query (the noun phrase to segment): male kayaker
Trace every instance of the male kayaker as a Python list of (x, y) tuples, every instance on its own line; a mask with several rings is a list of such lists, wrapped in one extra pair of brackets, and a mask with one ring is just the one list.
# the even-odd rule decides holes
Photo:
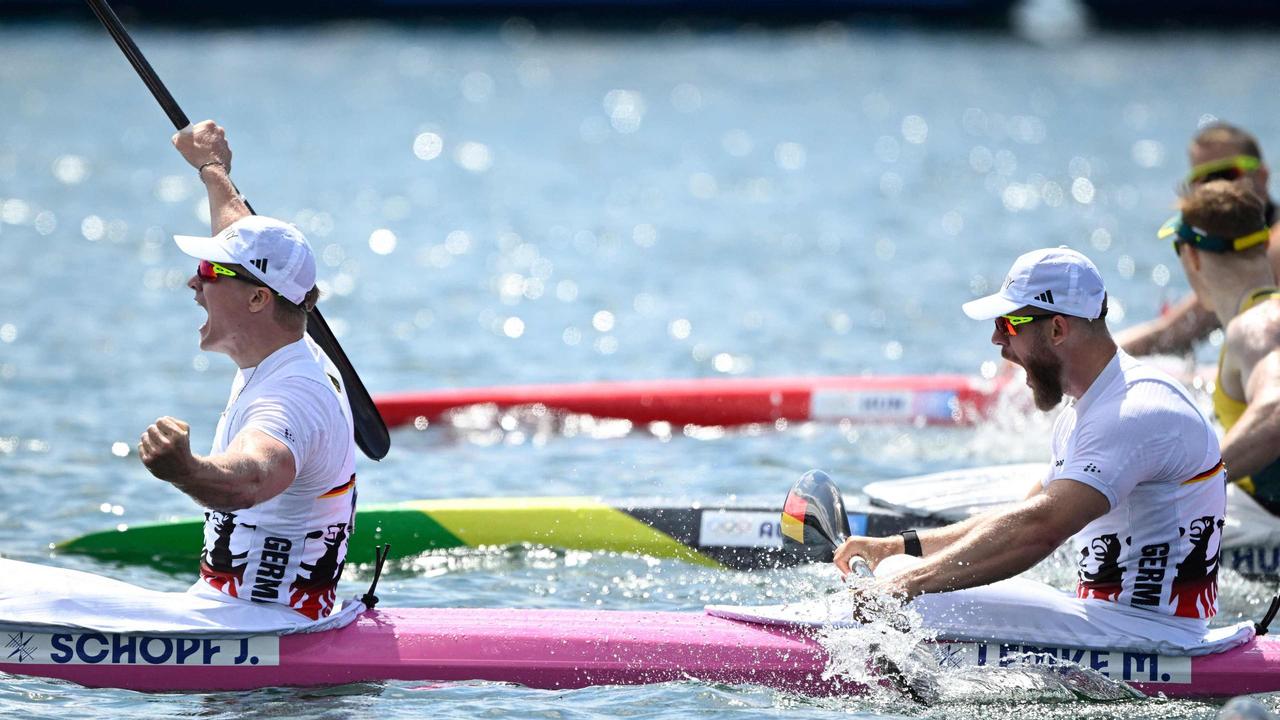
[[(1189, 189), (1219, 179), (1244, 180), (1265, 204), (1267, 223), (1273, 227), (1270, 255), (1273, 268), (1280, 275), (1280, 225), (1277, 221), (1277, 206), (1270, 198), (1268, 188), (1269, 170), (1263, 159), (1259, 143), (1253, 134), (1221, 121), (1204, 126), (1194, 137), (1188, 149), (1191, 168), (1185, 182)], [(1126, 352), (1137, 356), (1160, 353), (1181, 353), (1189, 351), (1196, 342), (1204, 338), (1214, 329), (1220, 327), (1218, 318), (1198, 300), (1194, 291), (1159, 317), (1117, 333), (1117, 341)]]
[(337, 369), (305, 335), (306, 314), (318, 299), (315, 256), (301, 232), (280, 220), (252, 215), (230, 180), (231, 154), (223, 128), (207, 120), (174, 135), (173, 144), (206, 184), (213, 237), (175, 236), (179, 248), (200, 262), (187, 284), (209, 317), (199, 331), (201, 349), (228, 355), (239, 367), (209, 455), (194, 455), (190, 449), (188, 423), (162, 416), (142, 434), (139, 448), (140, 458), (153, 475), (174, 485), (207, 509), (199, 580), (189, 593), (252, 602), (267, 610), (286, 608), (314, 620), (331, 611), (356, 508), (352, 414)]
[(1162, 228), (1160, 238), (1172, 240), (1189, 281), (1201, 303), (1212, 311), (1225, 330), (1213, 400), (1215, 412), (1225, 431), (1221, 446), (1230, 479), (1273, 515), (1280, 515), (1280, 289), (1267, 254), (1268, 229), (1264, 203), (1242, 183), (1220, 180), (1198, 186), (1181, 201), (1181, 213)]
[[(906, 553), (922, 558), (897, 574), (878, 581), (879, 588), (915, 601), (927, 626), (956, 621), (983, 638), (1051, 642), (1073, 647), (1161, 647), (1172, 652), (1198, 647), (1216, 607), (1218, 550), (1225, 509), (1225, 476), (1216, 434), (1179, 382), (1118, 350), (1107, 329), (1105, 288), (1095, 265), (1081, 253), (1064, 248), (1036, 250), (1018, 257), (997, 293), (965, 304), (964, 313), (975, 319), (995, 321), (992, 342), (1000, 347), (1002, 357), (1023, 367), (1038, 409), (1050, 410), (1066, 396), (1074, 398), (1057, 418), (1052, 439), (1052, 468), (1021, 503), (945, 527), (884, 538), (853, 537), (837, 549), (834, 563), (847, 574), (851, 556), (864, 556), (873, 567), (889, 556)], [(1022, 579), (985, 587), (1027, 570), (1072, 538), (1080, 570), (1076, 598)]]

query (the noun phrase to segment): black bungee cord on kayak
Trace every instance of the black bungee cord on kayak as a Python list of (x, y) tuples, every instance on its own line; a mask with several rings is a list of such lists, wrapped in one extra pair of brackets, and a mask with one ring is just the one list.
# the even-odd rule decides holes
[(375, 556), (374, 575), (368, 590), (360, 599), (368, 609), (372, 609), (378, 604), (378, 598), (375, 593), (385, 562), (388, 558), (391, 545), (389, 543), (375, 547)]
[(1257, 636), (1267, 635), (1270, 624), (1280, 610), (1280, 592), (1272, 600), (1268, 609), (1261, 621), (1255, 623), (1255, 632)]

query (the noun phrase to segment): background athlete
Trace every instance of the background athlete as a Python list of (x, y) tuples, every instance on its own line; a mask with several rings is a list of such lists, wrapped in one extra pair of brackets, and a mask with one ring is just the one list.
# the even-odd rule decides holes
[[(1193, 138), (1187, 152), (1191, 168), (1186, 181), (1187, 189), (1192, 190), (1199, 185), (1221, 179), (1240, 180), (1264, 203), (1267, 223), (1273, 227), (1270, 255), (1273, 269), (1280, 275), (1280, 226), (1277, 222), (1277, 206), (1270, 198), (1268, 189), (1269, 169), (1264, 160), (1259, 142), (1252, 134), (1227, 123), (1217, 122), (1205, 126)], [(1134, 355), (1165, 353), (1175, 354), (1189, 352), (1196, 342), (1206, 337), (1212, 330), (1221, 326), (1215, 313), (1203, 305), (1194, 289), (1192, 293), (1175, 304), (1159, 317), (1117, 333), (1117, 341), (1124, 350)]]
[(199, 174), (207, 189), (213, 237), (176, 236), (179, 249), (200, 261), (188, 284), (208, 318), (199, 331), (201, 349), (228, 355), (238, 367), (209, 455), (192, 454), (187, 422), (162, 416), (142, 434), (139, 448), (140, 458), (153, 475), (174, 485), (207, 509), (199, 580), (190, 592), (238, 602), (249, 600), (268, 611), (284, 609), (315, 619), (330, 613), (356, 511), (352, 414), (336, 368), (305, 335), (306, 314), (318, 298), (315, 257), (303, 234), (285, 222), (251, 214), (229, 178), (232, 154), (222, 128), (207, 120), (173, 136), (174, 145)]
[[(1174, 652), (1198, 647), (1216, 610), (1218, 551), (1225, 506), (1224, 474), (1217, 437), (1182, 386), (1167, 375), (1145, 366), (1117, 348), (1105, 326), (1106, 294), (1096, 267), (1083, 254), (1067, 249), (1044, 249), (1018, 257), (998, 293), (964, 305), (969, 317), (996, 322), (992, 340), (1006, 360), (1024, 367), (1037, 407), (1049, 411), (1067, 395), (1074, 399), (1058, 416), (1053, 433), (1051, 470), (1022, 503), (942, 528), (920, 531), (914, 552), (923, 558), (878, 583), (879, 589), (915, 600), (927, 627), (943, 630), (953, 626), (974, 639), (1045, 641), (1073, 647), (1161, 647)], [(1077, 598), (1029, 581), (999, 582), (1025, 571), (1071, 539), (1079, 566)], [(835, 551), (835, 564), (847, 574), (851, 556), (862, 555), (873, 565), (907, 550), (908, 537), (851, 538)]]
[(1226, 330), (1213, 397), (1214, 410), (1225, 431), (1222, 448), (1230, 480), (1255, 498), (1271, 515), (1280, 515), (1280, 290), (1267, 255), (1267, 226), (1264, 203), (1242, 183), (1222, 180), (1198, 186), (1181, 201), (1181, 214), (1163, 228), (1160, 236), (1172, 240), (1188, 279), (1201, 303), (1212, 311)]

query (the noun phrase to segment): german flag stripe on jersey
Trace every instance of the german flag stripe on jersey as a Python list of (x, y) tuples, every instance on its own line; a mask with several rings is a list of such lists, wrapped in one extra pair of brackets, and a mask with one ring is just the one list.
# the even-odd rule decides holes
[(356, 480), (356, 476), (353, 474), (348, 482), (333, 488), (318, 497), (321, 499), (331, 498), (340, 496), (348, 492), (354, 487)]
[(1225, 466), (1221, 458), (1218, 463), (1210, 469), (1195, 476), (1181, 483), (1183, 485), (1195, 484), (1209, 479), (1215, 476), (1223, 470)]

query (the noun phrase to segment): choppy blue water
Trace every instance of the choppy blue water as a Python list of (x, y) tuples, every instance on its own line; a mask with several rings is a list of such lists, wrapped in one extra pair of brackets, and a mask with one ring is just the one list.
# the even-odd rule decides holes
[[(1187, 138), (1201, 121), (1215, 115), (1250, 126), (1267, 143), (1280, 136), (1273, 78), (1280, 47), (1267, 35), (1093, 34), (1043, 44), (1015, 33), (853, 25), (577, 30), (513, 21), (436, 27), (369, 23), (211, 30), (138, 29), (136, 39), (192, 118), (214, 117), (229, 128), (236, 182), (259, 211), (298, 222), (320, 254), (328, 297), (321, 305), (372, 392), (548, 381), (742, 375), (975, 372), (996, 357), (986, 325), (966, 321), (958, 304), (992, 288), (1019, 252), (1065, 242), (1093, 256), (1110, 284), (1113, 327), (1147, 317), (1186, 288), (1173, 254), (1152, 235), (1169, 212)], [(205, 317), (183, 285), (192, 268), (167, 238), (207, 229), (197, 177), (167, 145), (172, 128), (98, 27), (30, 24), (0, 28), (0, 475), (0, 553), (88, 569), (85, 559), (49, 556), (50, 543), (102, 527), (194, 514), (190, 500), (146, 474), (131, 447), (147, 424), (165, 413), (190, 421), (195, 437), (210, 438), (233, 371), (229, 360), (198, 351), (196, 330)], [(669, 495), (704, 499), (782, 493), (801, 470), (823, 466), (851, 490), (871, 480), (957, 467), (1043, 458), (1047, 421), (1008, 418), (975, 430), (807, 427), (718, 437), (560, 436), (531, 427), (396, 432), (391, 456), (360, 468), (362, 500), (533, 494)], [(1213, 705), (1151, 701), (1104, 705), (963, 700), (932, 709), (855, 699), (814, 701), (761, 690), (691, 683), (550, 693), (488, 684), (434, 687), (399, 685), (201, 695), (140, 695), (10, 677), (0, 679), (0, 714), (15, 716), (254, 717), (654, 717), (745, 715), (803, 717), (1211, 717)], [(787, 598), (834, 580), (822, 568), (772, 573), (717, 573), (638, 557), (517, 551), (499, 557), (432, 559), (383, 580), (385, 604), (698, 609), (702, 604)], [(1223, 620), (1257, 616), (1271, 589), (1227, 576)], [(190, 580), (139, 567), (108, 567), (109, 574), (152, 587), (181, 590)], [(1050, 563), (1036, 572), (1065, 585), (1069, 569)], [(345, 588), (360, 590), (368, 571), (356, 571)]]

